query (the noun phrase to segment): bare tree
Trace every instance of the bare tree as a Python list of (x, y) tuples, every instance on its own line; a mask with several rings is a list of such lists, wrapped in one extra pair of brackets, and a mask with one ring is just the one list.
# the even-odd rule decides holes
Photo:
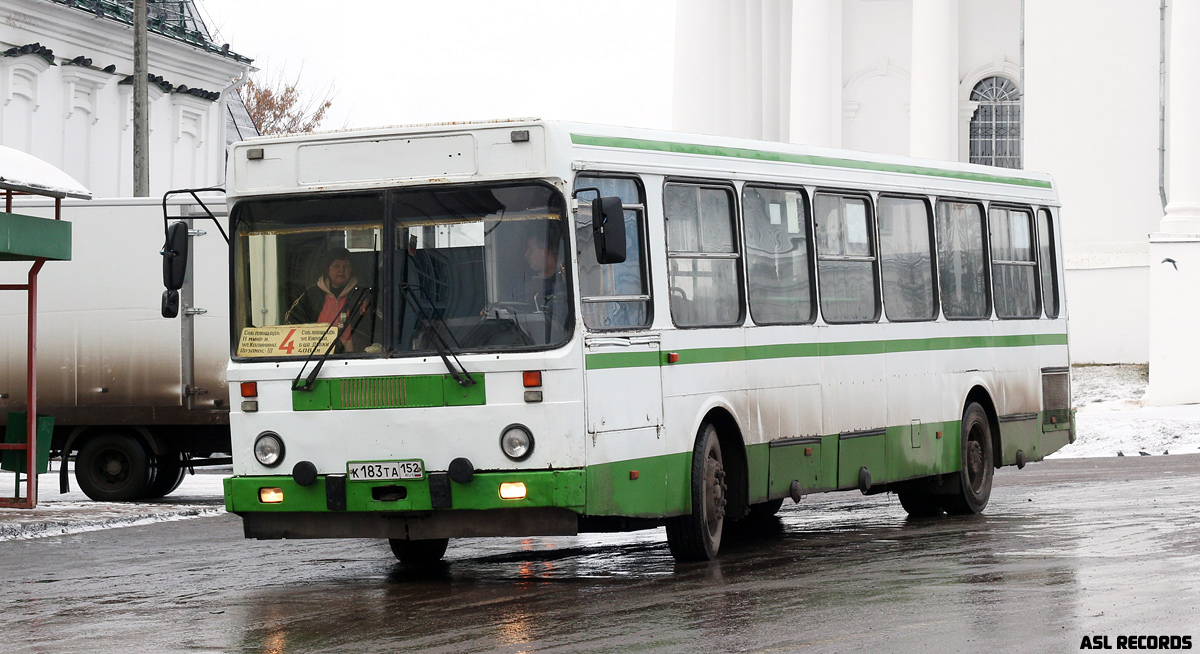
[(320, 126), (332, 102), (334, 91), (332, 85), (320, 95), (310, 96), (301, 91), (301, 77), (299, 73), (293, 78), (287, 78), (281, 72), (273, 75), (260, 74), (250, 78), (242, 89), (244, 102), (251, 118), (260, 134), (267, 135), (311, 132)]

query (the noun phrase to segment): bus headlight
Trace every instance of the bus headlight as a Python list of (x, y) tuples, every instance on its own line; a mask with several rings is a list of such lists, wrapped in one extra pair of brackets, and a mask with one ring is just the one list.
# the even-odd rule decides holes
[(279, 435), (273, 432), (268, 431), (260, 434), (256, 439), (253, 450), (256, 460), (265, 467), (274, 467), (278, 465), (282, 462), (284, 455), (284, 445), (282, 440)]
[(505, 455), (512, 460), (519, 461), (528, 458), (534, 448), (534, 439), (528, 428), (518, 424), (513, 424), (503, 430), (501, 436), (501, 448)]

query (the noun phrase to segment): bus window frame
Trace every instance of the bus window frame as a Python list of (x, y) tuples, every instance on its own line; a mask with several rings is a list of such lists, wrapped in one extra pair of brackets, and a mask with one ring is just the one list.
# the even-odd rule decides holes
[[(742, 266), (744, 273), (746, 287), (743, 291), (747, 313), (752, 323), (759, 326), (779, 326), (810, 325), (815, 323), (819, 315), (819, 302), (817, 286), (816, 257), (816, 246), (814, 232), (812, 200), (810, 189), (806, 186), (752, 181), (748, 180), (742, 183), (741, 195), (739, 199), (741, 203), (739, 212), (742, 237)], [(809, 275), (809, 299), (811, 308), (809, 318), (799, 322), (760, 322), (755, 318), (749, 292), (750, 274), (745, 263), (747, 249), (745, 245), (745, 195), (747, 187), (786, 191), (794, 191), (800, 194), (805, 209), (804, 224), (808, 259), (807, 264)]]
[[(809, 219), (812, 224), (814, 260), (818, 310), (821, 320), (827, 325), (879, 324), (883, 315), (881, 263), (879, 253), (879, 244), (878, 223), (874, 198), (870, 190), (816, 187), (812, 189), (812, 208)], [(837, 261), (868, 261), (872, 262), (874, 304), (874, 317), (868, 320), (840, 321), (831, 321), (827, 319), (821, 301), (823, 296), (821, 288), (823, 285), (820, 278), (820, 262), (822, 258), (818, 244), (819, 237), (816, 231), (815, 205), (819, 195), (830, 195), (837, 198), (864, 200), (867, 213), (867, 231), (872, 253), (869, 257), (851, 256), (823, 257), (828, 260)]]
[[(606, 333), (628, 331), (645, 331), (653, 328), (655, 316), (655, 299), (654, 286), (650, 262), (649, 223), (646, 185), (639, 174), (630, 172), (581, 170), (576, 172), (575, 178), (570, 183), (572, 198), (579, 187), (578, 180), (582, 177), (593, 178), (631, 180), (635, 184), (642, 209), (638, 213), (639, 234), (641, 241), (639, 266), (642, 274), (646, 291), (645, 297), (647, 316), (645, 325), (607, 327), (592, 327), (587, 325), (583, 317), (582, 307), (585, 303), (582, 287), (578, 286), (578, 298), (579, 302), (578, 323), (583, 325), (584, 331)], [(569, 245), (578, 249), (573, 234)], [(571, 230), (575, 229), (573, 215)], [(594, 296), (598, 297), (626, 297), (624, 296)]]
[[(940, 267), (938, 259), (935, 206), (929, 195), (881, 192), (875, 196), (876, 226), (879, 255), (880, 301), (883, 306), (883, 315), (888, 323), (936, 322), (942, 314), (940, 285)], [(931, 317), (909, 318), (893, 318), (887, 314), (886, 297), (883, 290), (884, 282), (882, 243), (882, 231), (879, 221), (879, 203), (886, 199), (917, 200), (925, 204), (930, 251), (932, 283), (931, 296), (933, 309)]]
[[(1050, 279), (1052, 283), (1056, 310), (1052, 317), (1047, 310), (1044, 283), (1042, 286), (1040, 295), (1042, 302), (1042, 316), (1049, 320), (1058, 320), (1062, 314), (1061, 284), (1059, 274), (1061, 266), (1057, 265), (1061, 259), (1057, 242), (1055, 237), (1058, 231), (1055, 225), (1055, 212), (1051, 206), (1040, 205), (1035, 208), (1034, 216), (1036, 231), (1036, 238), (1038, 246), (1038, 260), (1040, 266), (1050, 265), (1051, 274)], [(1038, 218), (1043, 211), (1047, 215), (1048, 243), (1050, 249), (1048, 262), (1042, 260), (1042, 240), (1044, 236), (1041, 232), (1039, 218)], [(1039, 284), (1045, 279), (1044, 272), (1039, 268)]]
[(951, 317), (946, 315), (944, 309), (944, 303), (939, 308), (940, 319), (948, 321), (982, 321), (991, 320), (995, 315), (992, 282), (990, 224), (988, 220), (988, 211), (990, 203), (986, 200), (956, 196), (929, 196), (934, 210), (934, 238), (939, 258), (937, 262), (939, 299), (944, 295), (941, 291), (940, 241), (937, 230), (937, 207), (942, 202), (968, 204), (973, 204), (979, 208), (982, 225), (982, 246), (984, 277), (984, 292), (986, 305), (984, 315), (967, 317), (959, 316)]
[[(397, 223), (394, 217), (393, 202), (397, 194), (434, 190), (538, 186), (548, 188), (562, 198), (563, 214), (560, 220), (574, 228), (567, 193), (555, 183), (543, 178), (526, 178), (450, 184), (427, 184), (388, 186), (376, 189), (356, 189), (332, 192), (299, 191), (291, 193), (240, 198), (229, 209), (230, 220), (229, 293), (229, 312), (230, 360), (239, 363), (283, 363), (302, 362), (302, 357), (239, 357), (236, 353), (242, 327), (236, 326), (237, 296), (237, 258), (234, 242), (238, 239), (237, 224), (240, 218), (239, 208), (242, 204), (266, 200), (299, 200), (317, 198), (378, 194), (382, 195), (381, 238), (383, 269), (379, 274), (381, 289), (395, 288), (392, 262), (386, 259), (395, 247), (394, 233)], [(573, 232), (565, 235), (566, 257), (563, 262), (564, 282), (572, 296), (572, 319), (565, 328), (566, 340), (555, 345), (514, 347), (502, 351), (462, 349), (457, 354), (483, 355), (513, 353), (548, 352), (568, 347), (575, 338), (575, 331), (582, 321), (575, 304), (577, 293), (575, 258), (572, 254), (575, 243)], [(386, 343), (381, 353), (343, 352), (330, 355), (330, 360), (346, 360), (413, 359), (431, 354), (400, 354), (393, 347), (401, 327), (385, 312), (383, 335)], [(381, 293), (380, 309), (389, 312), (394, 311), (399, 301), (398, 293)]]
[[(665, 257), (668, 289), (667, 308), (673, 326), (678, 329), (720, 329), (745, 327), (747, 312), (742, 237), (740, 229), (741, 215), (740, 196), (735, 182), (729, 179), (664, 176), (661, 189), (661, 212), (664, 230), (663, 250)], [(669, 231), (667, 227), (666, 202), (666, 188), (672, 184), (722, 190), (728, 192), (731, 200), (731, 221), (733, 256), (673, 256), (669, 246)], [(736, 321), (726, 324), (679, 325), (671, 309), (670, 300), (670, 262), (672, 258), (700, 259), (707, 258), (722, 259), (731, 259), (735, 261), (736, 287), (738, 291), (738, 316)]]
[[(310, 199), (316, 196), (324, 198), (335, 198), (360, 195), (380, 195), (382, 210), (380, 248), (387, 248), (387, 211), (390, 204), (389, 188), (379, 189), (354, 189), (316, 194), (302, 191), (272, 195), (241, 197), (228, 208), (229, 222), (230, 248), (228, 260), (228, 315), (229, 353), (230, 361), (242, 363), (268, 362), (277, 363), (300, 362), (303, 358), (291, 357), (239, 357), (237, 353), (242, 327), (236, 326), (239, 296), (238, 289), (238, 275), (244, 273), (249, 280), (249, 259), (243, 256), (244, 271), (239, 271), (237, 253), (241, 236), (238, 232), (242, 205), (262, 201), (290, 201)], [(330, 360), (373, 360), (391, 358), (392, 354), (386, 347), (381, 353), (357, 352), (347, 352), (331, 353)], [(385, 265), (383, 270), (377, 272), (380, 284), (385, 286), (389, 281), (389, 272)], [(381, 338), (390, 338), (389, 329), (385, 320)]]
[[(1030, 263), (1034, 269), (1034, 300), (1037, 304), (1032, 316), (1001, 316), (995, 301), (994, 272), (990, 277), (993, 299), (992, 312), (997, 320), (1038, 320), (1044, 316), (1044, 308), (1042, 304), (1040, 257), (1040, 250), (1037, 235), (1036, 211), (1033, 205), (1027, 205), (1011, 202), (996, 201), (987, 203), (985, 218), (987, 222), (988, 256), (989, 268), (993, 268), (997, 265), (1015, 265), (1028, 268)], [(996, 259), (992, 248), (991, 237), (991, 211), (994, 208), (1011, 212), (1016, 211), (1025, 213), (1029, 217), (1030, 241), (1032, 261), (1016, 261)]]

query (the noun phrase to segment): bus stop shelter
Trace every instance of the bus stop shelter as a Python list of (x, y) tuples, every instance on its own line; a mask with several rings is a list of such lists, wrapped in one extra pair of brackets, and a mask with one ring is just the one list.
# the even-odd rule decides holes
[[(37, 500), (38, 451), (38, 445), (37, 392), (37, 277), (45, 262), (71, 260), (71, 224), (61, 220), (61, 202), (65, 197), (91, 199), (91, 192), (63, 171), (33, 156), (11, 148), (0, 146), (0, 190), (5, 196), (5, 210), (0, 216), (0, 262), (26, 262), (30, 263), (25, 284), (0, 283), (0, 291), (24, 291), (27, 296), (27, 356), (25, 437), (21, 443), (7, 437), (0, 445), (0, 454), (5, 455), (6, 464), (11, 458), (9, 452), (22, 452), (25, 457), (14, 457), (19, 465), (13, 466), (16, 477), (16, 489), (12, 498), (0, 497), (0, 508), (35, 508)], [(53, 219), (13, 214), (13, 198), (22, 194), (55, 198), (55, 215)], [(21, 496), (21, 470), (25, 473), (25, 495)], [(9, 420), (8, 429), (14, 428), (14, 422)]]

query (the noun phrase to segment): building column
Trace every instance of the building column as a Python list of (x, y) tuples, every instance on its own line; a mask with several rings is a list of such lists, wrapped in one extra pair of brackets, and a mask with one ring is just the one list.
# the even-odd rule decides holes
[(1200, 403), (1200, 376), (1195, 375), (1200, 366), (1200, 173), (1200, 126), (1195, 117), (1200, 114), (1200, 42), (1194, 36), (1200, 32), (1200, 0), (1175, 0), (1171, 5), (1171, 33), (1168, 63), (1169, 117), (1167, 150), (1169, 166), (1168, 201), (1158, 232), (1150, 235), (1150, 282), (1151, 300), (1149, 320), (1150, 380), (1146, 401), (1155, 405)]
[(1171, 38), (1168, 64), (1169, 104), (1169, 140), (1167, 147), (1169, 162), (1169, 202), (1165, 209), (1166, 214), (1161, 223), (1161, 231), (1171, 233), (1200, 234), (1200, 122), (1196, 119), (1200, 114), (1200, 41), (1195, 37), (1200, 29), (1200, 0), (1177, 0), (1171, 3)]
[(956, 161), (958, 154), (958, 54), (959, 50), (958, 27), (958, 0), (913, 0), (912, 25), (912, 41), (910, 135), (910, 152), (913, 156)]
[(840, 0), (799, 0), (792, 3), (789, 141), (793, 143), (829, 147), (839, 143), (841, 134), (835, 135), (835, 128), (839, 123), (834, 114), (841, 111), (841, 85), (840, 72), (842, 56), (840, 48), (840, 10)]

